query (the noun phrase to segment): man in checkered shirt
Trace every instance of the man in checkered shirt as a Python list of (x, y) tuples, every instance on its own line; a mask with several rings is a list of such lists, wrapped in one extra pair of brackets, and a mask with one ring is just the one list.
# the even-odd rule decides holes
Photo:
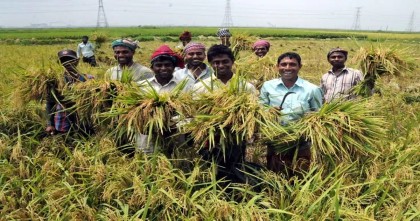
[(345, 63), (347, 59), (348, 52), (341, 48), (332, 48), (327, 55), (328, 62), (332, 65), (332, 69), (322, 76), (321, 82), (320, 86), (323, 92), (324, 96), (324, 102), (328, 103), (335, 99), (339, 98), (349, 100), (355, 98), (355, 94), (351, 94), (351, 89), (363, 80), (363, 74), (361, 71), (346, 67)]

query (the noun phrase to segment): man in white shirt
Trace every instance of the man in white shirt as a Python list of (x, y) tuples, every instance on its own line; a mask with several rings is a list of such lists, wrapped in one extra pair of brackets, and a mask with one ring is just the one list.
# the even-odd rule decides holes
[(85, 63), (88, 63), (93, 67), (97, 66), (96, 61), (94, 54), (94, 46), (89, 42), (88, 41), (88, 36), (82, 36), (82, 43), (78, 44), (77, 51), (77, 58), (78, 58), (82, 57), (82, 61)]
[(114, 58), (118, 61), (118, 65), (111, 68), (107, 70), (106, 75), (112, 80), (117, 80), (125, 82), (134, 81), (136, 82), (147, 79), (154, 76), (153, 71), (146, 67), (138, 63), (133, 61), (134, 54), (137, 47), (137, 43), (129, 39), (119, 39), (112, 42), (112, 46), (114, 53)]
[[(177, 55), (166, 45), (162, 45), (154, 52), (151, 58), (151, 66), (153, 71), (155, 75), (152, 77), (142, 81), (138, 82), (141, 89), (146, 90), (151, 90), (152, 88), (158, 93), (170, 93), (180, 84), (185, 83), (183, 91), (188, 91), (194, 83), (192, 79), (173, 75), (175, 68), (181, 64)], [(150, 154), (154, 152), (155, 143), (145, 134), (137, 134), (136, 139), (136, 144), (139, 149), (146, 154)], [(172, 153), (172, 148), (165, 147), (164, 153), (169, 157)], [(169, 137), (173, 135), (173, 131), (165, 131), (163, 137)]]
[(200, 43), (190, 42), (185, 46), (184, 51), (184, 60), (186, 64), (185, 68), (182, 69), (175, 72), (174, 75), (179, 78), (183, 78), (187, 77), (194, 81), (194, 83), (197, 83), (208, 78), (212, 75), (212, 71), (210, 67), (209, 67), (204, 63), (205, 57), (206, 59), (205, 46)]

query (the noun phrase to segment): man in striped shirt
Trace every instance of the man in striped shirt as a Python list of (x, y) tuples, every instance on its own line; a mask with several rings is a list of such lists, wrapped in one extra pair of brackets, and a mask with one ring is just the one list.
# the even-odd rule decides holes
[(334, 99), (340, 98), (349, 100), (350, 99), (354, 99), (355, 95), (351, 93), (351, 89), (363, 80), (363, 75), (361, 71), (346, 67), (345, 63), (347, 59), (348, 52), (341, 48), (332, 48), (327, 55), (328, 62), (332, 65), (332, 69), (322, 76), (321, 82), (320, 86), (323, 92), (324, 96), (324, 102), (330, 102)]

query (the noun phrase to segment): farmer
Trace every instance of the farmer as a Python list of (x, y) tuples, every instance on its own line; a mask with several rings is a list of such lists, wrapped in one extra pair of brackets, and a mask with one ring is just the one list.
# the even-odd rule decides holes
[(221, 41), (221, 44), (226, 46), (229, 47), (231, 46), (230, 39), (231, 35), (232, 36), (229, 30), (230, 29), (224, 28), (220, 28), (216, 34), (217, 34), (217, 37), (219, 37)]
[[(154, 77), (149, 78), (145, 80), (138, 82), (141, 87), (146, 90), (151, 87), (158, 93), (170, 93), (177, 85), (181, 83), (185, 83), (183, 91), (189, 90), (194, 82), (191, 78), (180, 78), (173, 75), (175, 67), (182, 67), (183, 63), (182, 59), (179, 55), (175, 53), (166, 45), (161, 45), (158, 49), (154, 51), (151, 57), (151, 67), (154, 73)], [(146, 154), (150, 154), (154, 152), (154, 144), (148, 140), (149, 135), (142, 134), (138, 134), (136, 138), (136, 143), (138, 148)], [(172, 152), (172, 149), (165, 147), (164, 153), (168, 156), (170, 156)], [(165, 131), (164, 136), (168, 138), (173, 135), (173, 131)]]
[[(46, 100), (47, 126), (45, 130), (47, 134), (52, 135), (60, 133), (66, 133), (73, 129), (79, 130), (80, 132), (88, 132), (90, 131), (80, 131), (81, 128), (80, 125), (77, 125), (77, 117), (74, 112), (73, 114), (65, 110), (69, 108), (73, 105), (72, 102), (66, 101), (61, 93), (55, 84), (53, 85), (49, 85), (49, 92)], [(94, 77), (89, 75), (81, 74), (76, 68), (78, 64), (79, 60), (75, 51), (71, 50), (63, 50), (58, 52), (58, 56), (60, 64), (64, 67), (64, 81), (67, 85), (71, 85), (79, 82), (83, 82)]]
[(351, 94), (351, 89), (363, 80), (363, 75), (361, 71), (346, 67), (345, 63), (347, 59), (348, 52), (341, 48), (333, 48), (328, 52), (327, 56), (328, 62), (332, 65), (332, 69), (325, 73), (322, 77), (320, 86), (324, 94), (324, 102), (330, 102), (334, 99), (339, 98), (347, 99), (347, 100), (355, 98), (355, 94)]
[[(234, 141), (225, 149), (224, 154), (220, 146), (220, 144), (210, 150), (207, 148), (203, 148), (200, 152), (204, 160), (214, 160), (218, 165), (217, 178), (226, 178), (229, 180), (236, 182), (245, 182), (237, 174), (241, 174), (240, 169), (245, 161), (246, 141)], [(208, 49), (207, 58), (213, 69), (215, 74), (201, 82), (198, 83), (193, 86), (193, 93), (207, 93), (211, 92), (211, 88), (217, 89), (227, 84), (231, 80), (234, 75), (232, 68), (234, 61), (234, 56), (232, 50), (228, 47), (224, 45), (214, 45)], [(251, 83), (243, 82), (244, 86), (244, 90), (254, 93), (257, 91)], [(221, 137), (220, 133), (214, 136)], [(215, 140), (219, 140), (217, 137)]]
[(107, 70), (106, 75), (109, 76), (111, 80), (121, 80), (123, 76), (123, 73), (127, 73), (131, 74), (131, 80), (137, 82), (154, 76), (153, 71), (146, 67), (140, 64), (133, 61), (134, 54), (137, 47), (138, 47), (137, 43), (129, 39), (119, 39), (112, 42), (112, 46), (114, 53), (114, 58), (118, 61), (118, 65), (111, 68)]
[[(232, 68), (235, 61), (234, 56), (232, 50), (228, 47), (224, 45), (213, 45), (208, 51), (207, 57), (209, 62), (212, 67), (215, 74), (201, 82), (199, 82), (193, 86), (193, 93), (202, 93), (207, 91), (227, 84), (228, 82), (234, 75)], [(251, 83), (245, 82), (244, 88), (248, 91), (253, 93), (257, 93), (256, 89)]]
[[(281, 111), (283, 116), (282, 124), (286, 124), (291, 121), (301, 118), (306, 112), (320, 110), (322, 103), (322, 92), (319, 87), (299, 77), (298, 74), (302, 66), (299, 54), (292, 52), (288, 52), (279, 56), (277, 62), (277, 66), (280, 76), (280, 78), (267, 81), (263, 83), (260, 93), (260, 99), (263, 104), (273, 107)], [(271, 144), (268, 145), (267, 156), (267, 168), (277, 172), (286, 169), (292, 165), (293, 159), (296, 151), (298, 160), (303, 160), (303, 166), (309, 165), (310, 159), (310, 143), (305, 141), (304, 139), (300, 139), (297, 143), (298, 148), (293, 148), (282, 153), (275, 153), (275, 145)]]
[(177, 51), (181, 52), (182, 53), (185, 46), (192, 40), (192, 36), (191, 32), (187, 31), (184, 31), (184, 32), (180, 34), (179, 39), (181, 42), (181, 44), (176, 47)]
[(177, 78), (184, 78), (189, 77), (195, 84), (210, 77), (212, 73), (211, 68), (207, 66), (204, 62), (206, 56), (205, 49), (205, 45), (200, 43), (190, 42), (185, 46), (183, 54), (184, 56), (184, 60), (186, 64), (185, 68), (176, 71), (174, 74)]
[(265, 56), (268, 52), (270, 48), (270, 43), (268, 41), (264, 40), (259, 40), (254, 43), (252, 48), (254, 52), (254, 54), (261, 58)]
[(78, 43), (77, 52), (77, 56), (79, 59), (82, 55), (82, 60), (84, 63), (88, 63), (93, 67), (97, 66), (96, 65), (96, 60), (94, 54), (94, 46), (89, 42), (88, 41), (88, 36), (82, 36), (82, 41), (79, 45)]

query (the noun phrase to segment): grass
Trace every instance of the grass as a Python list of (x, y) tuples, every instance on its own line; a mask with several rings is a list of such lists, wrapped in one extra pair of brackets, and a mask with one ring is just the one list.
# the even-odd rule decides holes
[[(291, 177), (266, 171), (252, 173), (259, 185), (237, 184), (217, 180), (214, 165), (201, 162), (194, 150), (190, 148), (183, 149), (182, 155), (175, 159), (169, 159), (160, 154), (146, 156), (140, 153), (130, 157), (120, 151), (115, 140), (105, 133), (86, 138), (73, 138), (65, 136), (43, 137), (42, 132), (45, 125), (44, 106), (39, 101), (23, 102), (17, 105), (15, 94), (20, 79), (32, 73), (42, 74), (47, 67), (56, 67), (56, 52), (64, 48), (75, 48), (75, 43), (44, 45), (2, 45), (0, 52), (1, 99), (0, 122), (0, 218), (6, 220), (38, 220), (47, 219), (80, 220), (288, 220), (418, 220), (420, 216), (420, 173), (420, 123), (419, 102), (406, 102), (405, 97), (418, 95), (418, 66), (411, 73), (404, 71), (399, 75), (378, 78), (376, 84), (382, 88), (381, 94), (376, 94), (359, 103), (342, 103), (325, 106), (322, 112), (307, 116), (311, 122), (326, 122), (326, 118), (339, 124), (323, 125), (321, 130), (306, 122), (300, 133), (306, 133), (311, 129), (314, 138), (332, 136), (342, 129), (349, 139), (360, 140), (359, 133), (354, 134), (356, 121), (381, 117), (382, 124), (375, 124), (375, 128), (383, 132), (385, 136), (369, 135), (369, 140), (361, 142), (360, 150), (372, 148), (380, 154), (363, 153), (347, 158), (342, 156), (345, 146), (339, 142), (334, 145), (336, 154), (320, 150), (318, 160), (300, 177)], [(330, 48), (339, 46), (348, 49), (350, 59), (362, 47), (379, 47), (379, 43), (369, 41), (345, 39), (280, 39), (270, 38), (271, 47), (267, 60), (275, 60), (279, 54), (286, 51), (296, 51), (302, 56), (303, 67), (299, 75), (317, 85), (321, 77), (330, 67), (326, 59), (326, 54)], [(260, 70), (270, 70), (270, 63), (247, 66), (246, 58), (252, 58), (251, 51), (242, 51), (237, 66), (238, 72), (251, 76)], [(419, 44), (399, 40), (380, 43), (383, 48), (394, 46), (413, 49), (409, 56), (418, 62), (420, 55)], [(153, 41), (141, 45), (141, 49), (135, 54), (135, 60), (147, 66), (151, 52), (163, 42)], [(80, 63), (80, 70), (95, 75), (98, 82), (106, 81), (104, 73), (113, 64), (100, 62), (100, 67), (95, 68)], [(254, 143), (248, 147), (249, 154), (263, 152), (265, 147), (260, 143)], [(101, 50), (112, 58), (109, 40), (104, 42)], [(208, 46), (217, 42), (217, 39), (207, 38), (202, 41)], [(358, 68), (356, 62), (349, 60), (347, 65)], [(325, 154), (330, 154), (335, 163), (329, 161)], [(336, 122), (330, 119), (338, 116), (344, 116)], [(247, 156), (255, 162), (262, 162), (257, 158)], [(176, 46), (176, 42), (164, 42), (171, 46)], [(369, 134), (375, 130), (360, 129)], [(256, 80), (265, 76), (258, 73)], [(54, 71), (63, 71), (57, 67)], [(403, 34), (397, 38), (405, 38)]]

